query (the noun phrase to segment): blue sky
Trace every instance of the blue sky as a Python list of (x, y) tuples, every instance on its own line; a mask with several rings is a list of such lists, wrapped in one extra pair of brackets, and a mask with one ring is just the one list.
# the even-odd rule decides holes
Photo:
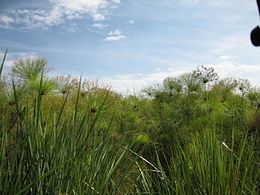
[(195, 68), (200, 65), (213, 66), (221, 77), (248, 78), (255, 86), (260, 84), (260, 49), (252, 46), (249, 39), (250, 31), (259, 24), (258, 12), (255, 0), (138, 0), (22, 0), (0, 0), (0, 51), (2, 56), (4, 50), (8, 47), (9, 53), (5, 69), (8, 72), (13, 61), (22, 58), (38, 56), (46, 58), (54, 69), (51, 74), (70, 74), (77, 77), (82, 73), (85, 78), (92, 80), (98, 80), (102, 83), (112, 85), (113, 89), (121, 92), (130, 91), (137, 91), (142, 88), (160, 82), (168, 76), (175, 76)]

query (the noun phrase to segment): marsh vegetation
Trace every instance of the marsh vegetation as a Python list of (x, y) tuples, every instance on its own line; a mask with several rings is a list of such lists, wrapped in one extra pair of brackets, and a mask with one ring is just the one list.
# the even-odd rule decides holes
[(248, 194), (259, 194), (259, 187), (260, 161), (259, 157), (260, 93), (258, 89), (252, 87), (247, 80), (229, 78), (220, 80), (214, 69), (202, 66), (193, 71), (174, 78), (166, 78), (163, 83), (143, 90), (140, 95), (123, 96), (95, 83), (67, 76), (49, 77), (47, 63), (43, 58), (20, 60), (14, 63), (9, 75), (1, 75), (4, 62), (4, 58), (0, 70), (0, 187), (0, 194), (164, 194)]

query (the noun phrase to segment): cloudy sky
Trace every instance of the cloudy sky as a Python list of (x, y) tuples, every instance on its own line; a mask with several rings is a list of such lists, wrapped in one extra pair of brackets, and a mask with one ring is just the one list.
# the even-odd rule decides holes
[(255, 86), (260, 84), (260, 48), (253, 47), (250, 42), (250, 31), (259, 24), (259, 18), (255, 0), (0, 0), (0, 52), (1, 58), (5, 49), (9, 49), (8, 57), (5, 67), (5, 71), (9, 70), (14, 60), (31, 56), (40, 56), (46, 58), (54, 69), (51, 74), (70, 74), (77, 77), (82, 73), (84, 77), (93, 80), (99, 80), (103, 83), (111, 85), (116, 91), (136, 91), (146, 86), (161, 82), (165, 77), (174, 76), (193, 69), (201, 65), (214, 67), (221, 77), (248, 78)]

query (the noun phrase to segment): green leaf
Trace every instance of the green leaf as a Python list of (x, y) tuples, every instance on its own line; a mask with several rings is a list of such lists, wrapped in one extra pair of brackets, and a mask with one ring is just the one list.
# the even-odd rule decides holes
[(2, 62), (0, 68), (0, 77), (1, 79), (1, 75), (2, 73), (3, 67), (6, 57), (8, 50), (9, 49), (6, 49)]

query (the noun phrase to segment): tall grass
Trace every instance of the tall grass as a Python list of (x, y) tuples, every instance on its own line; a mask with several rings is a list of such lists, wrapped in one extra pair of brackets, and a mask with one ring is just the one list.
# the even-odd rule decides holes
[[(1, 186), (0, 190), (1, 194), (21, 194), (25, 193), (36, 194), (57, 194), (61, 193), (78, 194), (97, 194), (116, 193), (125, 176), (124, 172), (115, 174), (122, 162), (126, 170), (131, 165), (126, 158), (129, 154), (128, 150), (129, 144), (124, 142), (125, 139), (123, 135), (116, 144), (109, 139), (108, 133), (109, 129), (99, 129), (98, 124), (98, 118), (106, 100), (98, 107), (98, 111), (94, 114), (87, 110), (82, 118), (78, 116), (78, 104), (79, 98), (75, 103), (75, 109), (70, 121), (63, 123), (59, 121), (63, 111), (63, 107), (52, 121), (45, 121), (44, 117), (41, 112), (41, 104), (42, 98), (40, 92), (34, 105), (33, 113), (31, 113), (28, 105), (22, 108), (19, 104), (19, 100), (16, 99), (17, 115), (16, 122), (13, 128), (9, 129), (1, 123), (1, 170), (0, 174), (1, 182)], [(65, 97), (63, 105), (67, 100)]]
[[(42, 113), (42, 106), (43, 96), (41, 92), (42, 76), (38, 90), (38, 94), (33, 104), (33, 109), (30, 109), (29, 102), (24, 105), (20, 105), (20, 101), (17, 96), (16, 88), (13, 81), (13, 91), (15, 103), (15, 123), (11, 128), (5, 125), (2, 117), (0, 128), (1, 159), (0, 170), (0, 194), (7, 194), (91, 194), (113, 194), (117, 192), (124, 180), (126, 174), (124, 170), (128, 170), (133, 164), (126, 158), (130, 154), (127, 148), (131, 147), (129, 143), (125, 142), (126, 138), (123, 134), (117, 143), (112, 142), (108, 135), (109, 127), (102, 130), (99, 126), (99, 117), (106, 102), (107, 94), (97, 108), (96, 114), (86, 108), (85, 113), (82, 117), (79, 114), (79, 96), (81, 81), (79, 84), (77, 96), (74, 109), (69, 121), (61, 122), (62, 115), (64, 111), (64, 107), (68, 99), (68, 94), (64, 98), (62, 105), (59, 112), (53, 114), (53, 120), (45, 120), (46, 118)], [(119, 170), (124, 163), (124, 169)]]
[(260, 175), (259, 166), (259, 159), (253, 146), (248, 143), (247, 137), (244, 137), (237, 151), (233, 151), (223, 142), (219, 141), (214, 132), (207, 130), (204, 135), (196, 134), (193, 136), (192, 141), (181, 146), (179, 143), (176, 143), (176, 147), (171, 150), (172, 154), (170, 159), (166, 159), (167, 164), (166, 168), (162, 166), (158, 153), (156, 152), (157, 159), (155, 165), (156, 169), (152, 167), (148, 168), (139, 167), (140, 177), (138, 178), (139, 184), (138, 188), (136, 189), (138, 193), (145, 192), (148, 194), (226, 194), (259, 194), (259, 179)]

